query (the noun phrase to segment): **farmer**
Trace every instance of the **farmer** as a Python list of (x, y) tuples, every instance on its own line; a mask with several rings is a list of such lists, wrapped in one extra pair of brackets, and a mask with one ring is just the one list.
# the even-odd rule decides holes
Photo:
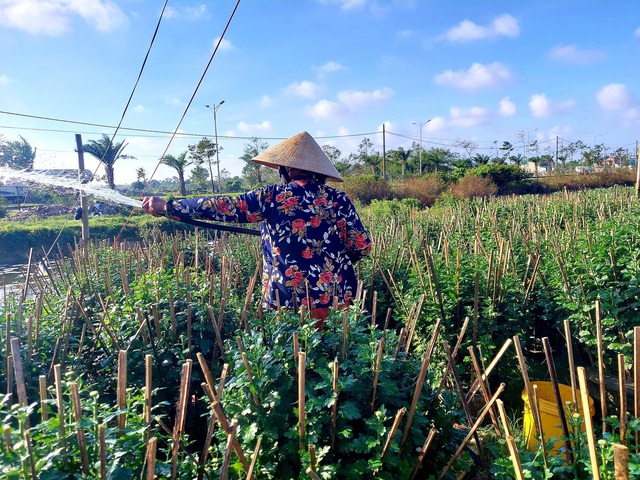
[(282, 183), (261, 187), (236, 197), (224, 196), (166, 201), (157, 197), (144, 197), (143, 208), (150, 214), (187, 222), (191, 219), (241, 223), (260, 223), (263, 258), (263, 302), (266, 308), (290, 308), (297, 310), (300, 305), (306, 306), (312, 317), (318, 319), (317, 325), (321, 328), (336, 297), (338, 306), (349, 305), (356, 293), (357, 279), (353, 265), (370, 252), (370, 239), (352, 203), (345, 193), (326, 185), (326, 181), (343, 182), (341, 176), (318, 144), (306, 131), (292, 137), (257, 155), (251, 161), (278, 169)]

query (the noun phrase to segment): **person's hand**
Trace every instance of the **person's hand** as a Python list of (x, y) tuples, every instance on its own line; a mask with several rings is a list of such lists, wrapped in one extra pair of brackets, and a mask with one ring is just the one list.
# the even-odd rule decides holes
[(166, 201), (158, 197), (152, 196), (150, 197), (144, 197), (142, 201), (142, 207), (145, 211), (153, 216), (157, 217), (161, 217), (166, 216)]

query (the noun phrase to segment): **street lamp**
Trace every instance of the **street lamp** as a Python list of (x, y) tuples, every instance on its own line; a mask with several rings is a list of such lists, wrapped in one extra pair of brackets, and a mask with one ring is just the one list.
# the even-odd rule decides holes
[(419, 125), (420, 131), (420, 141), (419, 160), (419, 168), (420, 176), (422, 173), (422, 129), (425, 124), (429, 123), (432, 119), (429, 119), (424, 122), (419, 123), (413, 122), (414, 125)]
[[(216, 117), (217, 109), (226, 102), (223, 100), (216, 105), (212, 106), (206, 104), (205, 107), (210, 109), (213, 113), (214, 119), (214, 127), (216, 150), (217, 176), (217, 182), (218, 194), (222, 193), (221, 192), (220, 177), (219, 149), (217, 129), (217, 115)], [(214, 177), (211, 169), (211, 163), (209, 163), (210, 171), (211, 176)]]

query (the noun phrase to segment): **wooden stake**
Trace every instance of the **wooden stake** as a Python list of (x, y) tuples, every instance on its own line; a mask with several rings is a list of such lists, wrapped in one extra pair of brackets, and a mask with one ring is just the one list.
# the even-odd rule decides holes
[(384, 342), (384, 338), (380, 338), (379, 343), (377, 357), (376, 362), (373, 383), (373, 390), (371, 404), (371, 413), (373, 414), (375, 407), (375, 403), (377, 387), (378, 380), (380, 368), (382, 357)]
[(310, 476), (312, 480), (322, 480), (310, 467), (306, 469), (306, 473)]
[(420, 469), (423, 461), (429, 449), (433, 439), (438, 431), (433, 427), (429, 432), (422, 449), (415, 467), (409, 480), (413, 480), (416, 476)]
[(176, 412), (176, 418), (172, 435), (173, 441), (171, 455), (172, 472), (171, 479), (175, 480), (177, 473), (177, 467), (178, 455), (180, 443), (180, 439), (184, 430), (186, 418), (186, 414), (188, 403), (192, 366), (192, 360), (188, 359), (183, 366), (182, 370), (178, 404)]
[(619, 412), (620, 431), (619, 432), (620, 442), (624, 444), (626, 443), (627, 426), (627, 397), (626, 392), (627, 388), (625, 372), (625, 363), (624, 354), (618, 354), (618, 362), (619, 384), (620, 407)]
[(434, 328), (431, 339), (426, 352), (418, 377), (414, 391), (412, 402), (410, 408), (406, 426), (403, 435), (400, 446), (403, 447), (409, 435), (409, 432), (423, 385), (425, 379), (432, 355), (434, 350), (441, 326), (441, 320), (438, 319)]
[(381, 460), (384, 458), (389, 448), (392, 441), (396, 434), (399, 427), (401, 421), (403, 417), (406, 412), (406, 407), (402, 407), (402, 408), (398, 410), (391, 429), (389, 433), (381, 454)]
[(65, 423), (64, 404), (62, 396), (62, 377), (60, 365), (58, 364), (54, 366), (54, 373), (56, 392), (56, 398), (59, 420), (59, 436), (63, 458), (66, 463), (66, 446)]
[(330, 443), (332, 450), (335, 446), (335, 432), (337, 420), (338, 389), (338, 382), (339, 366), (338, 361), (336, 358), (333, 363), (333, 376), (332, 389), (334, 400), (332, 407), (331, 420), (331, 443)]
[(157, 440), (156, 436), (149, 439), (147, 446), (147, 453), (146, 458), (147, 462), (147, 480), (155, 480), (155, 466), (156, 460)]
[(574, 413), (578, 413), (578, 403), (576, 383), (575, 366), (573, 353), (572, 346), (572, 340), (569, 321), (565, 319), (563, 322), (565, 336), (565, 340), (567, 351), (569, 366), (570, 379), (572, 392), (572, 399), (573, 403), (572, 408)]
[(596, 443), (595, 439), (593, 422), (589, 410), (589, 396), (586, 372), (585, 367), (578, 367), (577, 371), (582, 404), (585, 412), (584, 419), (592, 472), (593, 480), (600, 480)]
[(216, 394), (217, 400), (220, 401), (221, 399), (222, 392), (225, 384), (225, 380), (228, 373), (229, 368), (229, 364), (225, 363), (222, 368), (221, 375)]
[(12, 453), (13, 451), (13, 444), (11, 434), (11, 427), (7, 425), (4, 425), (3, 428), (4, 437), (5, 441), (5, 449), (7, 453)]
[(41, 407), (41, 418), (43, 423), (48, 420), (48, 406), (46, 401), (48, 398), (46, 376), (44, 375), (40, 375), (39, 378), (40, 405)]
[(299, 448), (301, 451), (304, 447), (304, 439), (306, 434), (305, 421), (305, 397), (306, 389), (305, 385), (306, 367), (306, 353), (301, 351), (298, 357), (298, 405), (299, 435)]
[[(214, 414), (220, 425), (227, 435), (229, 435), (231, 431), (231, 427), (218, 401), (216, 401), (211, 403), (211, 407)], [(233, 443), (233, 447), (236, 454), (244, 467), (245, 473), (248, 472), (249, 464), (239, 443), (236, 438)]]
[(257, 440), (256, 446), (252, 455), (252, 460), (248, 471), (247, 474), (246, 480), (253, 480), (255, 467), (259, 453), (261, 445), (262, 437), (260, 436)]
[(494, 358), (489, 364), (485, 370), (481, 378), (474, 381), (467, 395), (467, 401), (477, 392), (480, 386), (480, 381), (486, 381), (489, 375), (493, 369), (501, 359), (511, 345), (513, 340), (508, 339), (503, 345)]
[[(469, 346), (468, 349), (472, 362), (475, 374), (477, 379), (481, 379), (483, 375), (479, 364), (475, 354), (473, 346)], [(490, 400), (491, 394), (489, 387), (485, 383), (484, 381), (480, 381), (480, 388), (485, 404)], [(498, 438), (502, 436), (497, 420), (497, 418), (494, 409), (490, 413), (491, 419)]]
[(23, 435), (27, 449), (29, 460), (31, 474), (31, 478), (34, 480), (38, 479), (36, 468), (35, 460), (33, 451), (33, 447), (29, 432), (29, 429), (25, 430)]
[(76, 423), (76, 434), (81, 456), (81, 462), (83, 475), (88, 476), (89, 474), (89, 464), (86, 439), (84, 429), (80, 426), (82, 418), (82, 409), (81, 405), (78, 384), (73, 381), (70, 385), (72, 396), (72, 401), (74, 414), (74, 418)]
[[(634, 401), (634, 416), (639, 419), (640, 415), (640, 326), (635, 326), (634, 331), (633, 366)], [(635, 439), (636, 449), (636, 454), (638, 451), (638, 446), (640, 442), (640, 433), (636, 431)], [(638, 170), (640, 173), (640, 166)]]
[(227, 480), (229, 465), (230, 465), (231, 453), (233, 449), (233, 443), (236, 438), (237, 420), (233, 418), (230, 428), (230, 432), (228, 436), (226, 446), (225, 453), (219, 476), (220, 480)]
[[(119, 350), (118, 355), (118, 367), (117, 390), (117, 404), (119, 410), (124, 411), (127, 405), (126, 391), (127, 385), (127, 350)], [(118, 428), (118, 435), (122, 434), (126, 425), (126, 413), (123, 412), (118, 414), (118, 418), (117, 422)]]
[[(601, 306), (599, 298), (595, 304), (596, 327), (598, 366), (598, 371), (599, 389), (602, 420), (602, 433), (606, 432), (608, 427), (606, 422), (607, 412), (607, 402), (606, 404), (607, 397), (605, 381), (605, 372), (603, 338), (601, 315)], [(585, 404), (585, 408), (587, 408), (589, 404)]]
[(614, 458), (615, 480), (629, 480), (629, 449), (624, 445), (615, 443), (613, 446)]
[(152, 415), (151, 417), (152, 407), (152, 395), (153, 387), (152, 376), (153, 356), (148, 354), (145, 357), (145, 421), (145, 425), (148, 427), (151, 423)]

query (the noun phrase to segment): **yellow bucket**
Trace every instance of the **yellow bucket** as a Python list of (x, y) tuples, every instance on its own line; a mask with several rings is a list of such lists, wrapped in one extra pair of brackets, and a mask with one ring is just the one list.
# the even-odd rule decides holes
[[(552, 383), (544, 381), (531, 382), (532, 389), (535, 384), (536, 386), (542, 427), (545, 440), (546, 441), (554, 437), (562, 437), (563, 433), (557, 407)], [(524, 402), (524, 411), (523, 432), (528, 450), (535, 450), (538, 445), (538, 440), (536, 437), (536, 429), (526, 388), (521, 395)], [(560, 395), (571, 434), (570, 416), (572, 411), (566, 402), (573, 402), (572, 390), (570, 386), (559, 384)], [(559, 440), (554, 443), (553, 449), (550, 453), (557, 454), (560, 448), (564, 446), (564, 441)], [(577, 391), (578, 407), (579, 415), (584, 418), (584, 411), (581, 402), (580, 390)], [(589, 397), (589, 414), (592, 418), (595, 412), (593, 399)], [(580, 429), (584, 432), (585, 426), (583, 422)]]

